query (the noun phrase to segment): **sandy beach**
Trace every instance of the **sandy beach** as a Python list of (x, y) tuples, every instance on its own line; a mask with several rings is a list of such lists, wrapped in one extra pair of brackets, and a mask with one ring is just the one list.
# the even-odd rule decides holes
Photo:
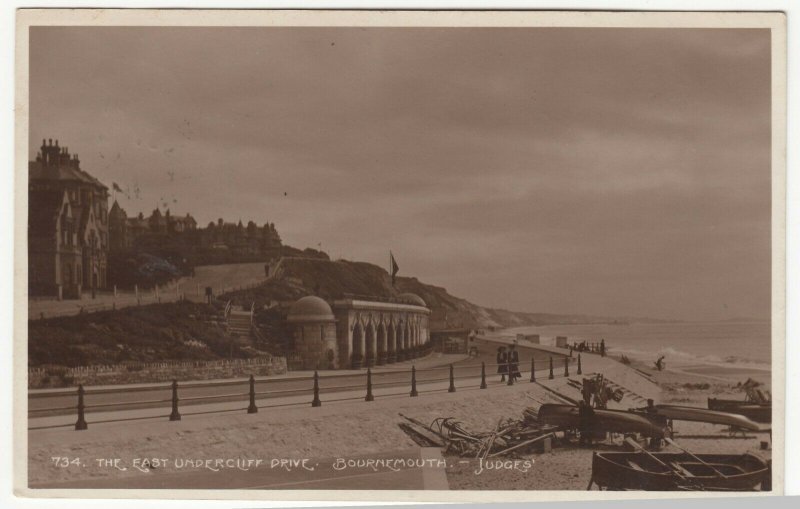
[[(500, 419), (521, 418), (523, 409), (547, 402), (560, 402), (544, 386), (549, 385), (563, 391), (565, 379), (532, 383), (524, 380), (510, 387), (491, 377), (488, 390), (466, 387), (453, 394), (442, 392), (426, 394), (418, 398), (399, 396), (380, 398), (373, 402), (351, 402), (325, 405), (320, 408), (297, 407), (278, 410), (266, 409), (256, 415), (226, 414), (186, 419), (180, 422), (146, 421), (138, 424), (120, 423), (94, 426), (82, 433), (70, 430), (29, 432), (29, 481), (32, 486), (55, 487), (64, 482), (97, 479), (120, 479), (180, 472), (192, 473), (167, 462), (162, 468), (145, 473), (131, 466), (136, 458), (332, 458), (383, 453), (416, 446), (398, 426), (401, 413), (427, 423), (438, 417), (452, 417), (462, 422), (465, 428), (474, 431), (492, 430)], [(515, 457), (524, 460), (532, 460), (531, 464), (506, 465), (496, 469), (454, 456), (447, 456), (447, 479), (451, 489), (536, 490), (585, 489), (591, 476), (592, 450), (624, 450), (619, 436), (595, 445), (593, 449), (554, 442), (551, 452)], [(723, 373), (713, 366), (708, 373), (668, 370), (659, 372), (641, 363), (626, 366), (616, 360), (584, 354), (584, 375), (600, 372), (639, 395), (639, 399), (623, 399), (618, 408), (642, 406), (642, 399), (651, 397), (659, 402), (705, 407), (707, 396), (745, 398), (735, 385), (747, 379), (738, 371)], [(682, 446), (696, 453), (722, 452), (741, 453), (749, 451), (769, 459), (770, 450), (760, 450), (760, 442), (768, 439), (768, 433), (748, 433), (746, 438), (730, 438), (725, 428), (708, 424), (680, 422), (675, 425), (675, 440)], [(54, 456), (79, 458), (83, 466), (56, 466), (52, 460)], [(97, 459), (118, 458), (127, 469), (109, 468)], [(219, 480), (224, 485), (225, 475), (236, 475), (220, 471)]]

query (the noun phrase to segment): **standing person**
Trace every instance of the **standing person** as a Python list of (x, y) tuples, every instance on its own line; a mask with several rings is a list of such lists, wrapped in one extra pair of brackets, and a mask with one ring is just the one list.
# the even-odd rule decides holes
[(506, 352), (506, 348), (504, 346), (500, 346), (497, 351), (497, 355), (496, 359), (497, 363), (497, 373), (501, 375), (501, 382), (505, 382), (505, 377), (508, 372), (508, 356)]
[(605, 345), (604, 338), (601, 338), (600, 347), (600, 353), (601, 357), (605, 357)]
[(521, 374), (519, 370), (519, 353), (516, 349), (516, 341), (510, 346), (510, 350), (508, 354), (509, 372), (509, 377), (514, 377), (515, 380), (521, 377)]

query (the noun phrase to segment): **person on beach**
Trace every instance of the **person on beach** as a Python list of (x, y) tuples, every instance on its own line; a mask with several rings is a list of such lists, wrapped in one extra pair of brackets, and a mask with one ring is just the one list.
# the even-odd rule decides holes
[(605, 345), (604, 338), (601, 338), (600, 347), (600, 353), (601, 357), (605, 357)]
[(521, 374), (519, 370), (519, 353), (516, 349), (516, 341), (510, 346), (510, 350), (508, 354), (509, 372), (509, 377), (513, 376), (515, 380), (521, 378)]
[(497, 363), (497, 373), (501, 375), (501, 382), (505, 382), (505, 377), (508, 372), (508, 356), (506, 352), (506, 348), (504, 346), (500, 346), (497, 351), (497, 355), (496, 359)]
[(663, 355), (659, 357), (655, 363), (655, 365), (658, 371), (662, 371), (664, 369), (665, 365), (664, 361), (665, 357), (664, 355)]

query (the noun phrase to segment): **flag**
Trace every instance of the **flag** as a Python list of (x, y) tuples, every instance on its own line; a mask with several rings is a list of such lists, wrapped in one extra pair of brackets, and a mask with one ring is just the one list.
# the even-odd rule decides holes
[(114, 191), (122, 193), (123, 192), (119, 185), (115, 182), (112, 182), (112, 186), (113, 190)]
[(399, 271), (399, 267), (396, 262), (390, 250), (390, 270), (392, 281), (392, 286), (394, 286), (395, 282), (395, 277), (398, 271)]

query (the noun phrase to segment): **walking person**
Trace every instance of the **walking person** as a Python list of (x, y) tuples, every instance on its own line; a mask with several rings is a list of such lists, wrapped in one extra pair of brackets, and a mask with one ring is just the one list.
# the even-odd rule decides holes
[(506, 352), (506, 348), (503, 346), (498, 347), (496, 359), (497, 363), (497, 373), (501, 375), (501, 382), (505, 382), (505, 378), (508, 371), (508, 356)]
[(510, 347), (510, 350), (508, 354), (509, 372), (509, 377), (514, 377), (515, 380), (521, 378), (521, 374), (519, 370), (519, 353), (516, 349), (516, 340)]

